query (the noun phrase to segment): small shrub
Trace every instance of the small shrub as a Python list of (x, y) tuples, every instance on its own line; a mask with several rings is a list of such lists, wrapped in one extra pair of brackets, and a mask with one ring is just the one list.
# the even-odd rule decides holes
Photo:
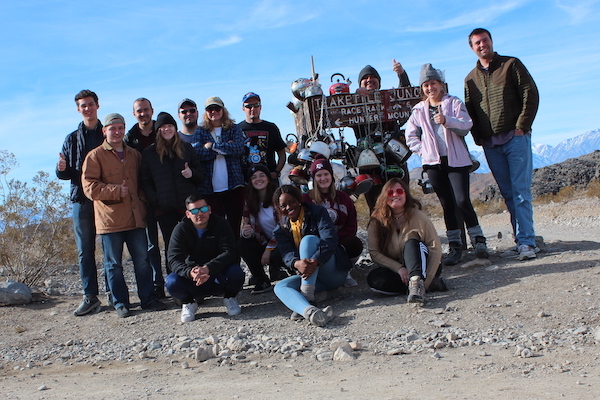
[(13, 154), (4, 150), (0, 152), (0, 263), (12, 279), (34, 287), (54, 273), (58, 265), (73, 264), (76, 258), (75, 243), (69, 215), (71, 211), (69, 200), (58, 180), (51, 180), (48, 173), (41, 171), (33, 177), (31, 186), (18, 180), (10, 179), (6, 177), (18, 164)]

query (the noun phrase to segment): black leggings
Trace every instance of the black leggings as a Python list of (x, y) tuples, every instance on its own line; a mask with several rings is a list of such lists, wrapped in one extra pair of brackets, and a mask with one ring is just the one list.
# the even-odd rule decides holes
[[(391, 294), (408, 294), (408, 288), (402, 280), (399, 274), (384, 266), (378, 266), (369, 273), (367, 277), (367, 282), (370, 287), (378, 291), (385, 292)], [(404, 246), (402, 263), (407, 269), (409, 273), (409, 278), (413, 276), (419, 276), (425, 279), (425, 272), (427, 264), (428, 250), (425, 244), (415, 239), (409, 239)], [(438, 276), (442, 269), (438, 268)]]
[[(239, 237), (237, 244), (237, 248), (240, 255), (246, 263), (252, 275), (260, 281), (263, 282), (270, 283), (270, 279), (266, 274), (264, 268), (261, 263), (261, 258), (264, 251), (265, 251), (266, 245), (261, 245), (254, 237), (246, 239), (247, 238)], [(270, 251), (269, 272), (271, 278), (276, 278), (284, 266), (279, 248), (275, 248)]]
[(425, 164), (424, 168), (443, 208), (445, 225), (448, 231), (460, 229), (459, 223), (456, 216), (456, 207), (460, 210), (465, 222), (467, 228), (473, 227), (479, 225), (477, 216), (472, 205), (469, 192), (470, 188), (468, 167), (453, 168), (448, 166), (444, 157), (441, 165), (429, 166)]

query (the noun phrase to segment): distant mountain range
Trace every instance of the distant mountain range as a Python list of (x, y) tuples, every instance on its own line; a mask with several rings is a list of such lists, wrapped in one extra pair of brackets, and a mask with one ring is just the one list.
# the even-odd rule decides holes
[[(600, 149), (600, 129), (596, 129), (563, 141), (554, 147), (546, 144), (536, 143), (532, 144), (533, 158), (533, 168), (539, 168), (566, 160), (584, 155)], [(483, 150), (475, 150), (471, 149), (470, 154), (482, 164), (476, 172), (484, 174), (490, 172)], [(409, 170), (421, 167), (421, 158), (413, 154), (408, 162), (408, 166)]]

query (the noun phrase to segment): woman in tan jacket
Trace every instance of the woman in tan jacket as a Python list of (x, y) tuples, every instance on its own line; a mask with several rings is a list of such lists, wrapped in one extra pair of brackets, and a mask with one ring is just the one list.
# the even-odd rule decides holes
[(445, 286), (439, 277), (441, 256), (441, 242), (431, 221), (420, 209), (420, 203), (411, 197), (407, 184), (397, 178), (391, 178), (384, 186), (376, 202), (368, 227), (368, 250), (377, 267), (368, 274), (367, 281), (373, 291), (391, 295), (408, 294), (407, 301), (414, 303), (424, 303), (426, 289), (444, 290)]

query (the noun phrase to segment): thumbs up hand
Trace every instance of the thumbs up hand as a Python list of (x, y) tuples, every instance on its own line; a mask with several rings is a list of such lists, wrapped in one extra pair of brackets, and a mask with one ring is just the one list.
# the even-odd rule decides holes
[(398, 74), (396, 75), (401, 75), (404, 71), (404, 69), (401, 64), (394, 59), (392, 60), (393, 66), (392, 70)]
[(67, 167), (66, 159), (64, 155), (61, 153), (59, 153), (59, 160), (57, 164), (57, 167), (58, 171), (65, 171)]
[(125, 197), (129, 195), (129, 189), (127, 185), (125, 180), (124, 179), (122, 183), (120, 186), (121, 198)]
[(183, 177), (188, 179), (192, 177), (192, 172), (190, 168), (189, 167), (188, 162), (185, 162), (184, 167), (184, 168), (181, 172), (181, 173)]
[(444, 115), (442, 114), (442, 110), (441, 105), (438, 105), (437, 108), (438, 113), (434, 115), (434, 122), (437, 124), (445, 125), (446, 119)]

